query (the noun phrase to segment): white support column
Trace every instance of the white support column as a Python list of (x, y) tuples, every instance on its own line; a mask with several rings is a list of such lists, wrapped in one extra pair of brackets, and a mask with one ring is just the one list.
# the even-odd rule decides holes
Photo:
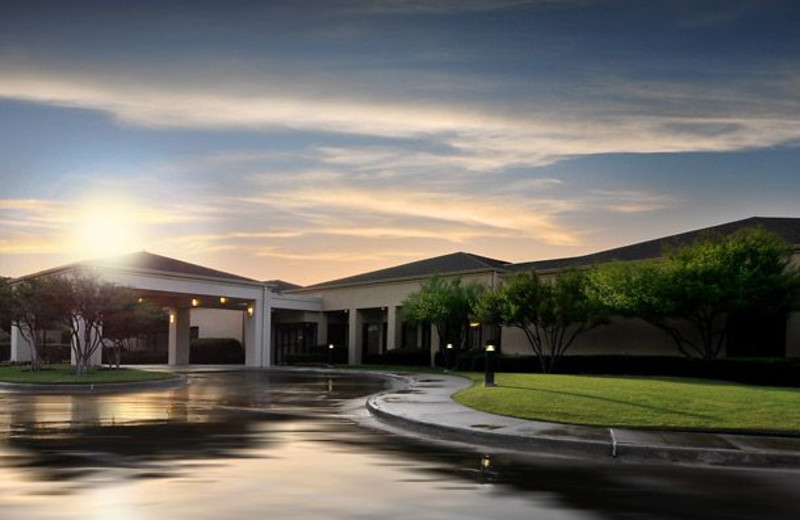
[(264, 330), (264, 321), (265, 317), (269, 312), (265, 307), (263, 300), (257, 300), (250, 303), (250, 308), (252, 308), (252, 316), (250, 311), (245, 311), (245, 365), (251, 367), (261, 367), (269, 364), (269, 348), (265, 345)]
[(348, 363), (352, 365), (360, 364), (362, 360), (363, 334), (363, 320), (362, 313), (356, 308), (350, 308), (348, 315), (349, 334), (348, 343)]
[(168, 355), (168, 365), (185, 365), (190, 363), (190, 324), (191, 310), (188, 308), (172, 308), (170, 312)]
[(317, 344), (322, 345), (328, 345), (328, 319), (326, 315), (322, 312), (320, 312), (316, 321), (317, 325)]
[(12, 326), (11, 330), (10, 361), (15, 362), (27, 362), (31, 361), (32, 355), (30, 342), (23, 336), (20, 330), (17, 326)]
[(398, 320), (398, 306), (389, 306), (387, 309), (387, 339), (386, 350), (393, 350), (399, 347), (399, 342), (398, 335), (399, 337)]
[(269, 290), (265, 288), (264, 299), (264, 311), (262, 317), (261, 329), (262, 333), (261, 343), (262, 347), (261, 352), (260, 367), (271, 367), (273, 364), (272, 341), (273, 336), (272, 327), (272, 303)]

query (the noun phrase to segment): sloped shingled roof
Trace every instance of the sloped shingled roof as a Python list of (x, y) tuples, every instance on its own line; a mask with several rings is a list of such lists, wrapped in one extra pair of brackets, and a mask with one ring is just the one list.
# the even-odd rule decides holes
[(229, 273), (147, 252), (143, 251), (119, 256), (76, 263), (51, 269), (31, 275), (25, 278), (32, 278), (43, 275), (62, 272), (81, 267), (129, 269), (130, 270), (163, 273), (181, 276), (210, 278), (224, 280), (255, 283), (260, 283), (255, 280)]
[(256, 280), (194, 264), (144, 251), (90, 262), (88, 264), (100, 267), (117, 267), (121, 268), (161, 272), (182, 275), (194, 276), (250, 282), (256, 282)]
[(630, 261), (652, 259), (660, 257), (666, 248), (690, 245), (702, 236), (711, 235), (725, 236), (747, 228), (759, 227), (767, 231), (775, 233), (792, 245), (800, 245), (800, 218), (754, 217), (742, 220), (660, 238), (577, 257), (520, 263), (508, 267), (510, 271), (520, 271), (535, 270), (540, 271), (585, 266), (614, 261)]
[(300, 291), (377, 283), (400, 279), (421, 278), (438, 275), (450, 275), (469, 272), (492, 271), (503, 273), (533, 270), (543, 271), (585, 266), (612, 261), (627, 261), (653, 259), (661, 256), (665, 248), (689, 245), (703, 235), (727, 235), (746, 228), (759, 227), (779, 235), (792, 245), (800, 245), (800, 218), (754, 217), (732, 222), (607, 250), (583, 256), (512, 264), (507, 262), (462, 252), (417, 261), (397, 266), (305, 287)]
[(503, 261), (463, 252), (454, 253), (413, 262), (379, 270), (309, 286), (302, 289), (316, 289), (376, 283), (399, 279), (419, 278), (438, 275), (489, 271), (501, 271), (510, 264)]

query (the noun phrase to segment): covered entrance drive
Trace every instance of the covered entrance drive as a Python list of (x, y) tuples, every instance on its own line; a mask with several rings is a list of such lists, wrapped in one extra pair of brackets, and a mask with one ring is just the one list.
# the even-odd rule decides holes
[[(162, 307), (169, 317), (168, 364), (182, 365), (190, 363), (191, 317), (192, 309), (210, 308), (234, 310), (243, 313), (242, 324), (246, 366), (263, 367), (271, 365), (271, 317), (274, 308), (293, 311), (319, 311), (321, 306), (318, 298), (302, 296), (285, 296), (271, 292), (269, 284), (146, 252), (141, 252), (115, 258), (70, 265), (31, 275), (27, 278), (52, 275), (67, 276), (79, 270), (93, 270), (104, 280), (134, 290), (143, 300), (147, 299)], [(11, 355), (12, 361), (26, 361), (30, 350), (18, 332), (12, 336)], [(101, 354), (99, 348), (92, 362), (99, 365)]]

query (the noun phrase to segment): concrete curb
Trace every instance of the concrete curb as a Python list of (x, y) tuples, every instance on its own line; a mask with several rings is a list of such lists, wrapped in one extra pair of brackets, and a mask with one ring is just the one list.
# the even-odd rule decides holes
[(84, 383), (80, 384), (62, 383), (45, 384), (0, 382), (0, 391), (11, 393), (20, 393), (81, 395), (102, 394), (133, 391), (153, 389), (163, 389), (176, 387), (186, 384), (188, 380), (183, 374), (177, 374), (173, 378), (157, 380), (120, 383)]
[[(393, 401), (402, 398), (404, 392), (424, 395), (425, 389), (418, 384), (419, 376), (405, 377), (406, 384), (399, 394), (396, 389), (369, 396), (366, 401), (366, 408), (382, 422), (414, 432), (447, 440), (493, 447), (531, 452), (596, 458), (616, 462), (679, 464), (760, 469), (800, 469), (800, 449), (785, 449), (767, 450), (742, 447), (753, 441), (769, 442), (773, 438), (756, 435), (653, 431), (560, 425), (535, 421), (523, 421), (477, 411), (463, 406), (451, 399), (453, 392), (449, 394), (449, 403), (437, 403), (442, 410), (441, 414), (413, 413), (413, 403), (406, 402), (400, 407)], [(508, 430), (525, 423), (539, 427), (548, 426), (555, 430), (573, 431), (597, 438), (583, 438), (569, 434), (557, 435), (522, 434), (486, 429), (475, 429), (482, 423), (487, 423), (487, 420), (509, 425)], [(473, 426), (446, 423), (448, 413), (474, 416)], [(774, 438), (780, 440), (790, 440), (800, 448), (800, 438)], [(639, 442), (619, 440), (620, 435), (623, 439), (633, 437), (645, 439)], [(712, 445), (724, 443), (738, 448), (719, 448)], [(674, 445), (684, 438), (689, 446)], [(647, 442), (654, 439), (666, 439), (665, 443)]]
[(571, 439), (561, 439), (542, 437), (530, 437), (497, 433), (489, 431), (478, 431), (426, 421), (411, 418), (391, 413), (380, 406), (380, 396), (371, 396), (367, 399), (366, 407), (374, 415), (386, 423), (424, 434), (448, 440), (480, 445), (535, 452), (547, 451), (573, 455), (592, 456), (598, 457), (608, 455), (611, 449), (611, 444), (602, 442)]

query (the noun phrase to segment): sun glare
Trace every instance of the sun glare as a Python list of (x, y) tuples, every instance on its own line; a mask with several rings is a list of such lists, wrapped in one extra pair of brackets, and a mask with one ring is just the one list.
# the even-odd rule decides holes
[(84, 203), (78, 211), (74, 224), (72, 246), (75, 253), (82, 257), (102, 257), (130, 252), (141, 247), (141, 233), (136, 221), (135, 209), (128, 204), (119, 201), (105, 200), (101, 201), (94, 200)]

